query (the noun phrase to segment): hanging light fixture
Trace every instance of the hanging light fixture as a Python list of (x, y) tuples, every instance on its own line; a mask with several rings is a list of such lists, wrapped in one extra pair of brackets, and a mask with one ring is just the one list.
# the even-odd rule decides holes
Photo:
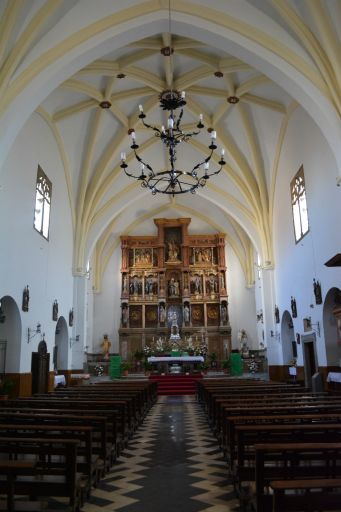
[[(168, 112), (167, 124), (160, 127), (149, 125), (145, 120), (146, 116), (142, 105), (139, 105), (139, 118), (147, 129), (153, 130), (156, 137), (160, 139), (168, 154), (168, 169), (155, 171), (138, 153), (139, 146), (136, 141), (136, 134), (134, 129), (129, 130), (132, 140), (131, 148), (138, 163), (138, 170), (129, 171), (125, 152), (121, 153), (121, 167), (127, 176), (140, 181), (143, 188), (148, 188), (154, 195), (158, 193), (173, 195), (182, 194), (189, 192), (196, 193), (197, 189), (205, 186), (210, 177), (219, 173), (225, 163), (224, 156), (225, 150), (221, 150), (218, 170), (210, 170), (210, 161), (217, 147), (216, 142), (216, 131), (211, 128), (208, 129), (210, 140), (208, 147), (208, 155), (187, 171), (178, 168), (176, 164), (177, 158), (177, 150), (181, 143), (187, 142), (194, 136), (198, 135), (203, 127), (203, 114), (200, 114), (197, 126), (198, 131), (185, 131), (180, 127), (184, 111), (183, 108), (186, 104), (184, 91), (180, 92), (172, 87), (161, 92), (159, 96), (160, 106), (163, 110)], [(169, 37), (170, 45), (161, 49), (161, 55), (171, 59), (174, 51), (171, 45), (171, 27), (170, 4), (169, 0)]]

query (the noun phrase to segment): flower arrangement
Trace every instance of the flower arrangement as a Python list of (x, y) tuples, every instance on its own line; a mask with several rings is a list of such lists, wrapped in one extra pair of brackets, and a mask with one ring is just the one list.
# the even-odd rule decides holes
[(253, 374), (257, 372), (259, 367), (258, 366), (257, 362), (253, 359), (252, 359), (249, 364), (248, 366), (249, 368), (249, 372)]
[(102, 376), (104, 373), (104, 367), (101, 365), (97, 364), (94, 368), (95, 375), (98, 376)]

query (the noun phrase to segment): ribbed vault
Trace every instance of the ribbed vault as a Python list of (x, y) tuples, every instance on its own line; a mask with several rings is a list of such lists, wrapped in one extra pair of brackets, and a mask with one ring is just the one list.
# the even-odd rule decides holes
[[(54, 0), (36, 1), (8, 0), (0, 4), (0, 149), (4, 159), (20, 128), (34, 110), (43, 118), (54, 135), (64, 169), (74, 230), (74, 273), (83, 272), (88, 259), (95, 255), (95, 288), (100, 291), (103, 273), (122, 233), (127, 234), (144, 220), (160, 215), (184, 215), (199, 218), (215, 229), (225, 233), (242, 266), (247, 286), (252, 283), (254, 250), (259, 252), (263, 266), (273, 266), (272, 221), (277, 170), (287, 126), (294, 109), (301, 105), (319, 125), (333, 151), (341, 173), (341, 124), (340, 3), (336, 1), (241, 0), (235, 1), (171, 0), (173, 61), (161, 55), (160, 48), (169, 44), (168, 21), (168, 0), (139, 0), (86, 2), (73, 0)], [(158, 93), (172, 85), (186, 92), (187, 104), (184, 119), (185, 128), (192, 128), (202, 112), (206, 128), (211, 126), (218, 132), (218, 145), (226, 149), (227, 163), (223, 171), (208, 184), (197, 196), (172, 200), (166, 197), (152, 197), (121, 173), (119, 156), (121, 151), (126, 151), (128, 164), (133, 165), (128, 129), (134, 128), (144, 157), (162, 170), (168, 164), (161, 146), (138, 119), (138, 105), (143, 103), (145, 112), (153, 123), (164, 124), (158, 101)], [(198, 161), (206, 154), (208, 135), (205, 131), (184, 148), (181, 164)], [(111, 103), (110, 109), (104, 110), (99, 105), (104, 99)], [(233, 106), (226, 100), (235, 95), (240, 101)]]

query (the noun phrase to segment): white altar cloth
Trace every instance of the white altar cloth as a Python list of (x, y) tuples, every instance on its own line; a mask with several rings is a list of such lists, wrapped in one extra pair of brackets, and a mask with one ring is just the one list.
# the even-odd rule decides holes
[(156, 356), (152, 356), (148, 357), (148, 362), (151, 363), (156, 362), (154, 363), (161, 362), (194, 362), (192, 363), (199, 362), (204, 362), (204, 357), (202, 356), (166, 356), (162, 357)]
[(65, 386), (66, 384), (66, 382), (65, 375), (55, 375), (54, 380), (54, 387), (58, 387), (56, 386), (61, 385)]
[(327, 378), (327, 382), (341, 382), (341, 372), (329, 372)]

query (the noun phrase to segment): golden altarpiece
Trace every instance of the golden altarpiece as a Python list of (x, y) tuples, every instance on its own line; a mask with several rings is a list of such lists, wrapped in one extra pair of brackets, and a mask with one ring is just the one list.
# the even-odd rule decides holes
[(136, 350), (143, 350), (144, 345), (153, 346), (157, 339), (169, 340), (172, 322), (176, 317), (182, 341), (191, 339), (194, 346), (203, 342), (207, 345), (208, 353), (215, 352), (218, 359), (224, 359), (231, 349), (231, 331), (228, 312), (228, 296), (226, 286), (225, 236), (221, 233), (204, 235), (188, 235), (188, 229), (191, 218), (180, 218), (176, 219), (153, 219), (157, 229), (157, 236), (121, 236), (122, 257), (121, 278), (121, 326), (119, 330), (120, 352), (124, 359), (131, 359)]

